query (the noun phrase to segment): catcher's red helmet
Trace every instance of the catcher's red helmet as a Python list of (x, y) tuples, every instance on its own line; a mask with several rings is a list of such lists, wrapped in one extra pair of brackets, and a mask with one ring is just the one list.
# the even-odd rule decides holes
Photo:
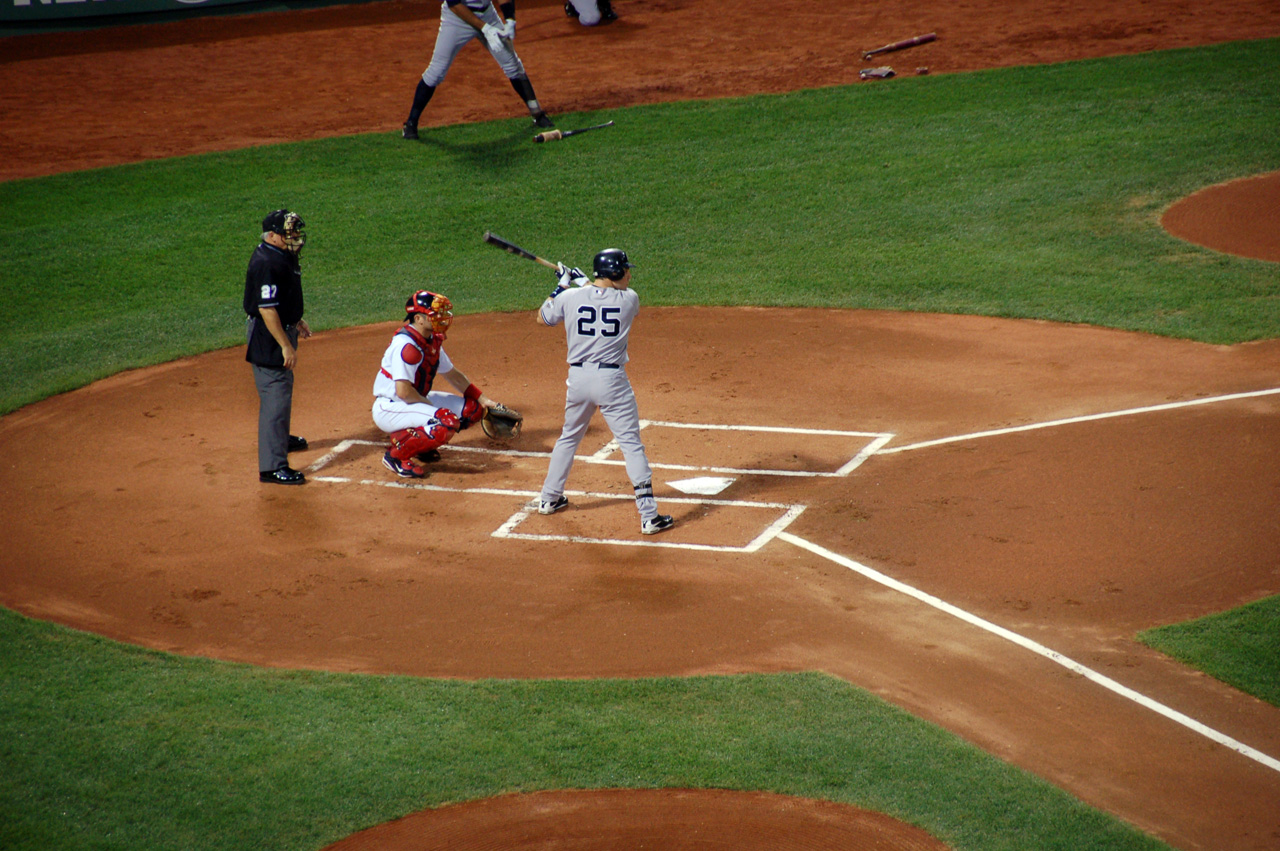
[(405, 308), (407, 317), (411, 319), (414, 314), (422, 314), (427, 316), (434, 333), (445, 334), (451, 325), (453, 314), (451, 301), (445, 296), (425, 290), (419, 290), (408, 298)]

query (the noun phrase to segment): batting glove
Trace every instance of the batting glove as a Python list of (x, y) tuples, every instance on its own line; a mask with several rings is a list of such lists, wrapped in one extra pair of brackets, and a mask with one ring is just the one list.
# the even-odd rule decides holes
[(491, 52), (496, 52), (504, 50), (504, 46), (502, 40), (503, 32), (500, 28), (486, 22), (480, 31), (485, 40)]
[(591, 283), (591, 279), (579, 267), (574, 267), (568, 270), (569, 279), (572, 284), (579, 287), (584, 286)]
[(504, 21), (502, 36), (508, 39), (514, 39), (516, 32), (516, 22), (514, 18), (508, 18)]

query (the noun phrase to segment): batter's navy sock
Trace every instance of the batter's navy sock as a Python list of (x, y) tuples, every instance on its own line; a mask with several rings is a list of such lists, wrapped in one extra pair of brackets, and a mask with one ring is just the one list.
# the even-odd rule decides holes
[(509, 79), (513, 88), (525, 103), (530, 113), (536, 119), (546, 115), (538, 102), (533, 88), (527, 77), (518, 77)]
[(411, 125), (416, 127), (420, 116), (434, 93), (435, 87), (428, 85), (420, 79), (416, 88), (412, 107), (409, 114), (407, 124)]

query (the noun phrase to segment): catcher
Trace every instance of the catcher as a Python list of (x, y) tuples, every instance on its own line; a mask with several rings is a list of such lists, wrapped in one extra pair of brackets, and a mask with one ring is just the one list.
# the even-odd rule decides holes
[[(384, 355), (373, 388), (372, 418), (375, 425), (390, 436), (391, 446), (382, 459), (388, 469), (404, 478), (423, 478), (428, 474), (421, 464), (440, 460), (438, 448), (451, 440), (458, 432), (480, 422), (485, 433), (492, 438), (507, 439), (519, 436), (523, 416), (488, 397), (454, 365), (442, 347), (453, 317), (452, 304), (445, 296), (422, 289), (410, 296), (405, 305), (405, 324), (394, 335)], [(454, 386), (462, 395), (430, 390), (437, 374)]]

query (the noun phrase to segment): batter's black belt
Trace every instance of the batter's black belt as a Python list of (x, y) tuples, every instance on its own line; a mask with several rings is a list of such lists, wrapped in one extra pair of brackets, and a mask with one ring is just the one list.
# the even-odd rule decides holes
[[(619, 364), (605, 363), (585, 362), (588, 363), (593, 363), (597, 368), (608, 369), (618, 369), (622, 366)], [(575, 367), (582, 367), (586, 364), (583, 362), (570, 363), (570, 366)]]

